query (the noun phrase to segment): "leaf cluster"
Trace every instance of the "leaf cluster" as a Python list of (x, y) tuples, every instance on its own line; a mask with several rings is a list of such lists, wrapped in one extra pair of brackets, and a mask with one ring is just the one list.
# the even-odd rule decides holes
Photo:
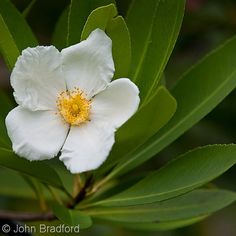
[[(94, 223), (107, 223), (140, 230), (167, 230), (185, 226), (201, 220), (235, 201), (236, 196), (234, 192), (217, 188), (210, 188), (207, 184), (225, 172), (236, 163), (236, 144), (203, 146), (178, 156), (158, 170), (136, 176), (130, 174), (136, 168), (159, 153), (205, 116), (223, 100), (236, 87), (236, 37), (231, 38), (185, 72), (170, 91), (166, 88), (164, 72), (178, 37), (183, 19), (185, 4), (185, 0), (149, 0), (132, 0), (126, 16), (121, 16), (114, 0), (71, 0), (69, 5), (65, 8), (56, 25), (52, 40), (52, 44), (61, 49), (86, 39), (90, 32), (97, 28), (104, 30), (113, 42), (112, 51), (116, 69), (114, 78), (127, 77), (137, 84), (141, 92), (141, 105), (136, 114), (116, 132), (116, 142), (108, 159), (98, 170), (81, 175), (71, 176), (57, 161), (29, 162), (16, 156), (11, 150), (4, 123), (5, 116), (12, 107), (12, 102), (4, 92), (0, 90), (0, 162), (1, 170), (0, 193), (7, 198), (10, 203), (12, 198), (16, 204), (25, 201), (39, 202), (41, 210), (51, 212), (52, 216), (69, 225), (80, 224), (80, 228), (88, 228)], [(24, 48), (39, 44), (23, 16), (9, 0), (0, 0), (0, 51), (9, 69), (13, 68), (17, 58)]]

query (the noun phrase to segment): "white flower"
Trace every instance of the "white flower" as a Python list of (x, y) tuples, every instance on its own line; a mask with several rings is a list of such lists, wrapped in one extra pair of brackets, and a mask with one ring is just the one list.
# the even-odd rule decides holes
[(30, 160), (39, 160), (50, 159), (60, 154), (60, 159), (72, 173), (78, 173), (98, 168), (107, 157), (114, 143), (114, 132), (135, 113), (139, 104), (139, 91), (135, 84), (128, 79), (123, 78), (111, 82), (114, 72), (114, 66), (111, 49), (111, 40), (102, 30), (97, 29), (90, 34), (87, 40), (64, 49), (60, 52), (53, 46), (40, 46), (25, 49), (17, 61), (11, 76), (11, 84), (14, 90), (14, 96), (18, 106), (9, 113), (6, 119), (8, 134), (13, 144), (13, 149), (15, 153)]

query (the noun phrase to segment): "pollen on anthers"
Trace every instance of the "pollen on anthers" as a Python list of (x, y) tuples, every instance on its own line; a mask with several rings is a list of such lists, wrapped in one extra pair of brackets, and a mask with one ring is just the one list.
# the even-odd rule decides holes
[(89, 118), (90, 114), (91, 104), (91, 100), (87, 99), (85, 94), (78, 88), (73, 89), (75, 90), (68, 91), (64, 91), (59, 94), (57, 101), (57, 107), (61, 116), (63, 117), (65, 121), (71, 125), (75, 125), (78, 126), (83, 123), (90, 120)]

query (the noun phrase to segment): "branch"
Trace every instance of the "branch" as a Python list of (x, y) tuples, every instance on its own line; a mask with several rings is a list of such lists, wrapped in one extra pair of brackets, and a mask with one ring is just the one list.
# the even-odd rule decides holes
[[(4, 211), (0, 211), (0, 220), (6, 220), (25, 221), (49, 221), (57, 219), (53, 212), (38, 213), (26, 212), (20, 212)], [(67, 205), (68, 208), (73, 209), (74, 209), (77, 204), (81, 201), (83, 200), (86, 195), (86, 190), (90, 183), (91, 183), (92, 177), (90, 176), (87, 180), (85, 184), (81, 190), (78, 194), (73, 200), (72, 202)]]
[(77, 204), (81, 201), (83, 200), (86, 195), (87, 188), (90, 184), (92, 180), (92, 176), (89, 176), (89, 177), (85, 183), (85, 184), (77, 195), (73, 200), (72, 202), (67, 205), (68, 208), (73, 209), (74, 209)]
[(5, 211), (0, 211), (0, 220), (8, 220), (25, 221), (49, 221), (54, 220), (56, 219), (55, 215), (51, 212), (41, 213), (23, 212), (19, 212)]

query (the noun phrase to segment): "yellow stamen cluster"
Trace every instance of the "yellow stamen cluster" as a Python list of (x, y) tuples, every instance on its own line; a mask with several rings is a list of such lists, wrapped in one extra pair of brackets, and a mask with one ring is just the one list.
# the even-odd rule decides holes
[(91, 106), (91, 101), (85, 98), (84, 94), (83, 93), (80, 89), (76, 89), (72, 91), (65, 91), (60, 94), (57, 100), (57, 106), (60, 113), (66, 122), (70, 124), (71, 125), (77, 125), (77, 126), (84, 122), (89, 121), (90, 110)]

